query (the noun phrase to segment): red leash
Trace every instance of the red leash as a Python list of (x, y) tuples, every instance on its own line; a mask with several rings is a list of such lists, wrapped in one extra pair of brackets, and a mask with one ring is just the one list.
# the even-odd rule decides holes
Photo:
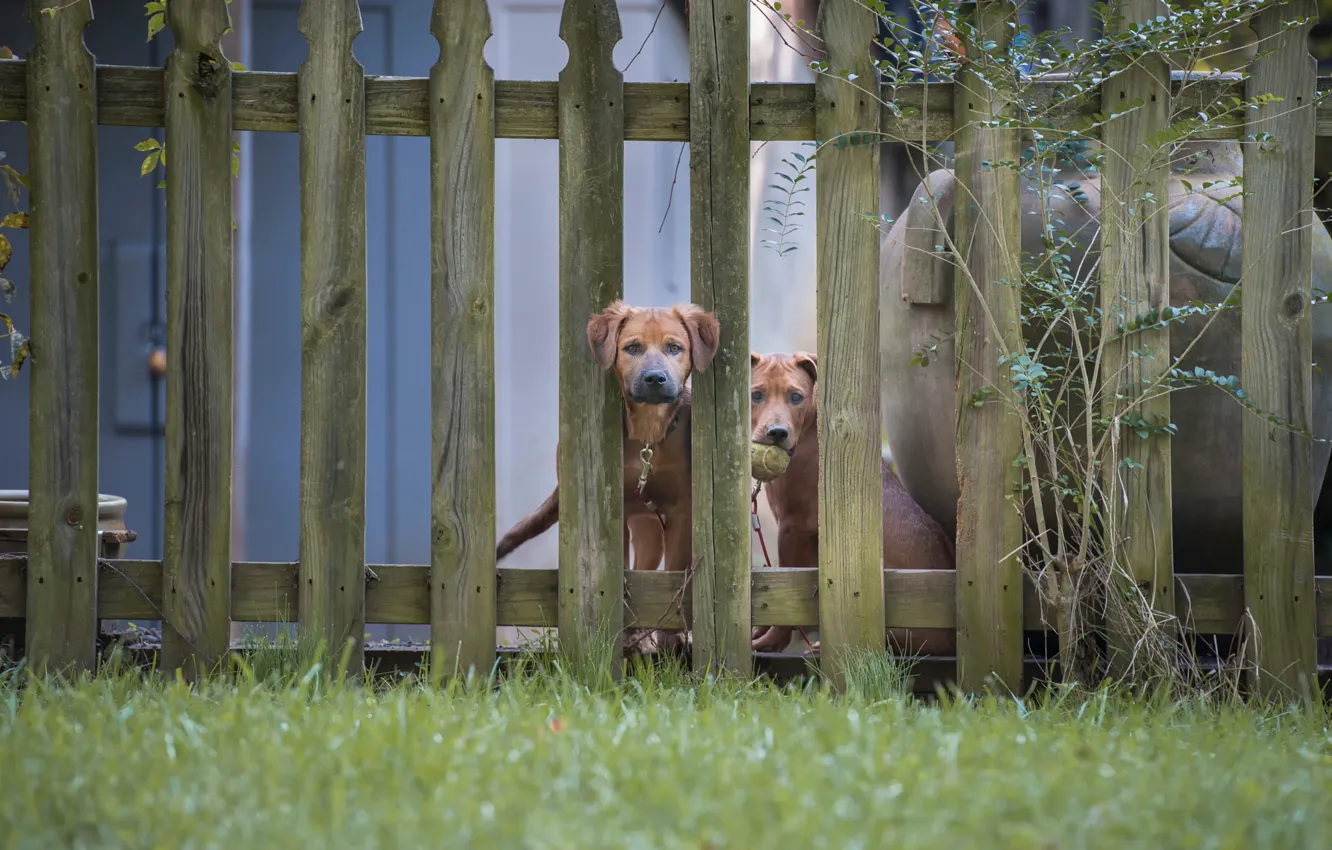
[[(765, 565), (770, 568), (772, 567), (771, 560), (765, 543), (757, 508), (757, 501), (763, 482), (756, 482), (751, 499), (751, 526), (757, 534), (764, 557)], [(813, 644), (809, 640), (802, 627), (796, 626), (797, 630), (807, 645), (812, 648)]]

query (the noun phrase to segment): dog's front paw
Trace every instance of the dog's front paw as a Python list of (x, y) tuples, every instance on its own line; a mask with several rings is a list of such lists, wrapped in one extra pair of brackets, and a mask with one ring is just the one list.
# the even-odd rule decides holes
[(751, 641), (752, 650), (758, 652), (777, 652), (783, 650), (790, 642), (793, 631), (792, 627), (770, 626)]

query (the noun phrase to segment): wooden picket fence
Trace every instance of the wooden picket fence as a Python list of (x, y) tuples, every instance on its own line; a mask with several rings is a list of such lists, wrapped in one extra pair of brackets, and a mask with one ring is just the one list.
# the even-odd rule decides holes
[[(957, 445), (963, 480), (956, 573), (882, 570), (880, 492), (879, 360), (879, 234), (861, 215), (878, 206), (879, 152), (871, 145), (821, 151), (817, 187), (818, 314), (822, 439), (820, 563), (799, 568), (750, 570), (748, 208), (751, 140), (809, 140), (890, 127), (901, 136), (955, 139), (960, 180), (996, 227), (976, 229), (969, 259), (1005, 326), (1017, 327), (1017, 302), (1001, 297), (1002, 270), (1016, 266), (1017, 244), (991, 236), (1020, 229), (1015, 189), (984, 162), (1018, 159), (1018, 133), (983, 123), (1004, 105), (921, 85), (896, 90), (897, 103), (920, 110), (900, 117), (845, 81), (822, 75), (814, 85), (750, 83), (748, 75), (749, 0), (690, 0), (690, 83), (624, 83), (611, 55), (622, 34), (614, 0), (566, 0), (560, 32), (570, 57), (557, 82), (495, 81), (481, 54), (491, 29), (486, 0), (436, 0), (430, 27), (443, 51), (429, 78), (367, 78), (350, 49), (362, 23), (356, 0), (303, 0), (299, 22), (310, 52), (297, 75), (233, 71), (218, 43), (229, 21), (225, 0), (169, 0), (175, 47), (164, 69), (97, 66), (81, 40), (92, 11), (88, 0), (33, 0), (36, 43), (26, 61), (0, 62), (0, 120), (27, 121), (32, 192), (31, 532), (27, 563), (0, 562), (0, 616), (27, 617), (27, 656), (38, 665), (94, 666), (98, 619), (165, 619), (160, 664), (192, 675), (227, 654), (231, 621), (272, 621), (298, 611), (300, 626), (337, 647), (359, 643), (366, 623), (430, 624), (434, 670), (491, 669), (497, 625), (557, 626), (567, 642), (594, 629), (692, 628), (694, 666), (751, 671), (751, 625), (819, 625), (826, 667), (838, 674), (841, 649), (884, 647), (884, 627), (958, 629), (958, 682), (968, 690), (1022, 680), (1022, 631), (1047, 628), (1036, 595), (1012, 556), (1022, 532), (1005, 497), (1018, 435), (998, 404), (967, 412)], [(694, 377), (694, 540), (692, 575), (622, 569), (620, 398), (586, 352), (586, 318), (622, 293), (623, 142), (641, 140), (690, 142), (692, 299), (720, 318), (722, 346), (713, 368)], [(98, 487), (98, 258), (96, 126), (165, 127), (172, 155), (168, 178), (166, 542), (162, 561), (98, 561), (95, 521)], [(230, 548), (232, 469), (232, 131), (298, 132), (300, 138), (302, 375), (299, 563), (232, 563)], [(366, 367), (366, 134), (431, 137), (432, 375), (432, 543), (430, 565), (365, 565)], [(560, 140), (560, 537), (558, 570), (495, 569), (494, 139)], [(1311, 423), (1310, 323), (1308, 297), (1314, 132), (1332, 133), (1332, 112), (1313, 106), (1318, 82), (1299, 27), (1274, 36), (1279, 49), (1257, 61), (1250, 79), (1192, 85), (1191, 97), (1281, 96), (1229, 137), (1267, 132), (1284, 139), (1280, 156), (1246, 156), (1244, 184), (1264, 188), (1245, 201), (1244, 256), (1267, 258), (1247, 273), (1244, 294), (1243, 373), (1255, 403), (1300, 426)], [(1139, 565), (1200, 633), (1235, 633), (1248, 612), (1261, 635), (1258, 663), (1285, 684), (1313, 675), (1315, 634), (1332, 635), (1332, 595), (1313, 592), (1311, 455), (1306, 440), (1271, 440), (1259, 421), (1244, 429), (1244, 576), (1172, 576), (1168, 545)], [(875, 80), (868, 49), (874, 15), (854, 0), (823, 0), (820, 23), (829, 65)], [(1103, 111), (1148, 94), (1161, 105), (1118, 119), (1103, 141), (1128, 155), (1163, 127), (1170, 101), (1145, 70), (1103, 93)], [(1165, 252), (1165, 219), (1153, 227), (1105, 226), (1105, 251)], [(1107, 262), (1107, 289), (1159, 304), (1165, 277)], [(1147, 475), (1125, 521), (1161, 533), (1146, 506), (1168, 495), (1169, 475)], [(995, 368), (998, 341), (970, 331), (959, 337), (959, 357)], [(999, 0), (981, 0), (976, 11), (992, 38), (1007, 38)], [(1131, 20), (1155, 12), (1149, 0), (1121, 0)], [(1110, 188), (1132, 176), (1110, 168), (1104, 178)]]

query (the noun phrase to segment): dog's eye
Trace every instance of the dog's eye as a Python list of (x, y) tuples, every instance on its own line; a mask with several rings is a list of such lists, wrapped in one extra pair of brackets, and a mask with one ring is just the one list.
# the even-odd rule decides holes
[(792, 391), (789, 397), (791, 404), (798, 405), (802, 403), (804, 399), (803, 393)]
[(679, 355), (683, 350), (683, 346), (673, 342), (667, 345), (667, 351), (672, 355)]
[(751, 393), (751, 399), (752, 403), (757, 404), (762, 402), (764, 395), (762, 391), (756, 390)]
[(635, 342), (627, 345), (623, 348), (624, 352), (630, 355), (636, 355), (641, 353), (643, 349), (640, 343)]

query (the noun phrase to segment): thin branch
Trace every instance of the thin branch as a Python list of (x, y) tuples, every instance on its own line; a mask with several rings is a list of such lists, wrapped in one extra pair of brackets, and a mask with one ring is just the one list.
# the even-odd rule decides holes
[(682, 143), (680, 149), (669, 190), (667, 206), (657, 233), (662, 233), (670, 211), (672, 207), (675, 188), (678, 180), (678, 176), (685, 151), (688, 147), (688, 143)]
[(640, 45), (637, 51), (623, 70), (622, 73), (626, 75), (634, 63), (643, 52), (648, 42), (654, 33), (660, 19), (666, 7), (666, 0), (662, 0), (657, 11), (650, 29)]

